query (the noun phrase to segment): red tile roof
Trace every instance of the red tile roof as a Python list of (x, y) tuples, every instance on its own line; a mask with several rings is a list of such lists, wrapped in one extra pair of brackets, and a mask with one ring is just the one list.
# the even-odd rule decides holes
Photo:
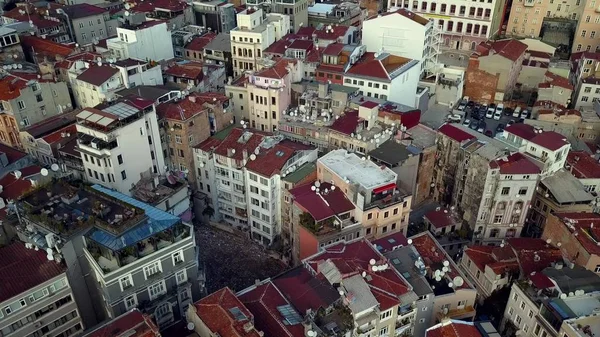
[(388, 121), (389, 124), (394, 120), (397, 124), (401, 124), (408, 129), (412, 128), (420, 123), (421, 111), (417, 109), (408, 111), (402, 111), (398, 110), (398, 107), (392, 104), (387, 104), (379, 108), (378, 117)]
[(482, 56), (486, 56), (491, 55), (498, 54), (508, 59), (513, 61), (517, 61), (526, 51), (528, 47), (525, 43), (515, 39), (505, 39), (503, 40), (491, 41), (487, 41), (483, 42), (477, 46), (476, 51)]
[(9, 146), (2, 143), (0, 143), (0, 153), (2, 153), (6, 154), (8, 162), (8, 164), (11, 164), (23, 158), (28, 155), (28, 154), (19, 150)]
[(379, 310), (381, 311), (385, 311), (393, 307), (397, 306), (401, 303), (399, 299), (393, 296), (391, 296), (384, 292), (380, 291), (375, 288), (371, 288), (371, 291), (373, 295), (379, 304)]
[(477, 328), (471, 323), (467, 322), (463, 322), (456, 320), (449, 321), (443, 322), (428, 329), (425, 334), (425, 337), (483, 337)]
[(313, 33), (316, 31), (316, 27), (304, 26), (297, 30), (297, 32), (296, 35), (301, 36), (307, 37), (308, 38), (312, 38)]
[(600, 178), (600, 164), (593, 155), (591, 155), (584, 151), (570, 151), (567, 157), (566, 163), (571, 167), (565, 168), (568, 170), (578, 179), (583, 179)]
[(494, 160), (489, 163), (490, 168), (495, 169), (499, 169), (501, 174), (505, 174), (509, 175), (516, 174), (537, 174), (541, 173), (541, 169), (536, 165), (528, 158), (522, 154), (517, 152), (508, 156)]
[[(413, 246), (421, 256), (426, 267), (431, 271), (435, 270), (442, 269), (444, 261), (448, 261), (452, 270), (444, 275), (451, 280), (458, 276), (463, 276), (458, 272), (458, 268), (453, 261), (441, 247), (436, 240), (432, 237), (430, 232), (427, 231), (412, 237), (411, 237)], [(472, 288), (468, 280), (463, 277), (465, 283), (460, 287), (464, 289)]]
[(555, 285), (550, 278), (541, 272), (536, 272), (528, 276), (529, 279), (537, 289), (544, 289), (551, 288), (555, 287)]
[(411, 61), (410, 59), (398, 56), (388, 55), (376, 58), (373, 53), (365, 53), (361, 59), (347, 70), (347, 74), (351, 76), (361, 76), (381, 79), (381, 80), (389, 81), (393, 78), (389, 75), (394, 71), (407, 64)]
[(62, 140), (66, 140), (67, 137), (63, 137), (63, 134), (69, 134), (72, 136), (77, 136), (77, 131), (76, 126), (77, 125), (74, 124), (67, 126), (53, 132), (43, 137), (44, 141), (49, 144), (53, 144)]
[(547, 71), (545, 74), (545, 83), (552, 86), (556, 86), (564, 88), (569, 90), (573, 90), (573, 86), (570, 83), (568, 79), (561, 76), (555, 74), (551, 72)]
[[(332, 185), (328, 183), (321, 183), (320, 188), (321, 192), (318, 194), (314, 191), (311, 190), (312, 184), (308, 184), (297, 187), (290, 191), (293, 197), (295, 204), (308, 213), (318, 222), (324, 220), (333, 216), (345, 213), (355, 209), (354, 205), (339, 188), (332, 190)], [(327, 194), (323, 191), (328, 190)]]
[(168, 119), (181, 121), (185, 121), (199, 114), (206, 110), (202, 103), (197, 101), (193, 102), (189, 97), (178, 101), (168, 102), (159, 104), (156, 109), (158, 115), (160, 119)]
[(44, 250), (27, 249), (24, 244), (20, 242), (16, 242), (2, 248), (0, 248), (0, 284), (3, 284), (0, 288), (0, 302), (4, 302), (64, 273), (66, 269), (60, 264), (55, 261), (48, 261), (47, 254)]
[(218, 104), (223, 104), (229, 101), (228, 97), (221, 93), (215, 92), (194, 92), (189, 94), (189, 96), (194, 97), (197, 103), (213, 105)]
[(382, 253), (386, 252), (391, 251), (395, 248), (401, 246), (405, 246), (408, 244), (408, 240), (401, 232), (397, 232), (370, 242), (376, 247), (378, 251)]
[[(406, 9), (403, 8), (398, 10), (397, 11), (384, 13), (383, 16), (393, 15), (394, 14), (398, 14), (411, 20), (421, 25), (426, 26), (429, 21), (429, 20)], [(368, 20), (376, 19), (378, 17), (376, 16), (373, 17)]]
[(315, 277), (306, 270), (303, 266), (299, 266), (290, 270), (279, 276), (273, 279), (273, 283), (298, 311), (302, 315), (306, 314), (307, 310), (310, 309), (315, 312), (320, 308), (327, 308), (339, 300), (339, 294), (337, 290), (327, 282), (321, 279)]
[(194, 51), (204, 51), (204, 49), (215, 37), (216, 39), (217, 34), (210, 32), (201, 36), (197, 36), (192, 39), (189, 43), (185, 45), (185, 49), (191, 50)]
[(356, 131), (361, 121), (358, 110), (347, 110), (337, 118), (331, 126), (330, 129), (347, 135), (350, 135)]
[(278, 174), (283, 167), (294, 154), (298, 151), (315, 149), (307, 145), (290, 141), (283, 141), (268, 149), (261, 149), (255, 160), (248, 160), (245, 166), (247, 170), (261, 175), (266, 177), (270, 177), (275, 174)]
[(111, 66), (107, 65), (98, 66), (91, 63), (89, 68), (82, 72), (77, 78), (77, 79), (95, 86), (100, 86), (106, 82), (115, 75), (119, 73), (119, 70)]
[(104, 8), (85, 3), (80, 3), (82, 4), (78, 4), (61, 7), (69, 16), (70, 20), (88, 17), (91, 16), (100, 15), (109, 11)]
[(323, 55), (325, 55), (338, 56), (342, 51), (345, 47), (347, 45), (340, 43), (330, 43), (323, 51)]
[(141, 60), (134, 59), (130, 58), (125, 59), (119, 60), (114, 63), (115, 65), (116, 66), (124, 68), (132, 67), (140, 65), (147, 64), (148, 62)]
[[(198, 317), (203, 321), (211, 332), (217, 333), (222, 337), (261, 337), (258, 331), (253, 328), (246, 332), (244, 326), (253, 321), (253, 313), (251, 313), (229, 288), (224, 288), (205, 297), (194, 304)], [(237, 319), (231, 310), (237, 308), (247, 319)]]
[[(240, 161), (244, 159), (244, 150), (247, 152), (248, 156), (253, 153), (263, 140), (265, 136), (271, 136), (272, 134), (255, 130), (244, 129), (240, 128), (234, 128), (225, 139), (216, 146), (214, 153)], [(230, 149), (236, 151), (229, 156), (228, 150)]]
[(259, 71), (254, 75), (257, 77), (265, 77), (275, 79), (282, 79), (289, 73), (287, 68), (289, 64), (296, 64), (297, 60), (283, 58), (276, 62), (272, 67), (263, 69)]
[(368, 109), (372, 109), (378, 106), (378, 105), (379, 104), (372, 101), (368, 101), (368, 100), (366, 101), (359, 106), (364, 107)]
[(432, 224), (435, 228), (440, 229), (446, 227), (452, 226), (456, 226), (456, 229), (460, 229), (460, 223), (458, 219), (454, 215), (452, 211), (446, 208), (439, 208), (439, 209), (428, 211), (423, 217)]
[(97, 53), (88, 52), (86, 51), (87, 52), (82, 52), (68, 56), (63, 60), (55, 64), (55, 68), (68, 69), (78, 60), (87, 61), (96, 61), (98, 57), (101, 57), (101, 55)]
[(262, 284), (251, 290), (243, 293), (239, 295), (239, 299), (254, 315), (254, 323), (257, 329), (263, 332), (265, 336), (292, 337), (304, 337), (304, 326), (301, 322), (296, 324), (284, 323), (284, 317), (277, 308), (281, 306), (289, 305), (289, 303), (281, 294), (271, 281), (267, 281), (266, 283)]
[(332, 40), (334, 41), (342, 37), (344, 37), (350, 28), (351, 27), (347, 26), (340, 25), (338, 26), (333, 26), (331, 30), (327, 30), (325, 26), (324, 25), (322, 29), (318, 29), (313, 32), (313, 36), (316, 36), (317, 39), (322, 40)]
[(161, 9), (174, 12), (182, 11), (186, 9), (188, 5), (185, 1), (177, 0), (151, 0), (153, 1), (131, 2), (128, 3), (133, 6), (131, 6), (131, 10), (138, 12), (152, 12), (157, 9)]
[(510, 246), (505, 244), (504, 247), (486, 246), (479, 246), (479, 245), (467, 247), (464, 252), (480, 271), (484, 272), (486, 266), (490, 267), (498, 276), (506, 272), (519, 273), (519, 265), (517, 259), (517, 257)]
[(141, 313), (138, 309), (134, 309), (112, 320), (102, 324), (102, 326), (83, 336), (86, 337), (103, 337), (107, 336), (120, 337), (160, 337), (161, 335), (158, 328), (150, 316)]
[[(314, 272), (322, 276), (320, 267), (324, 262), (329, 261), (333, 263), (341, 275), (342, 279), (360, 274), (364, 272), (371, 277), (364, 279), (374, 295), (373, 291), (378, 291), (387, 294), (388, 297), (399, 299), (399, 297), (409, 292), (410, 288), (406, 282), (394, 268), (389, 268), (382, 270), (376, 272), (372, 271), (370, 261), (375, 260), (379, 265), (387, 262), (386, 258), (374, 248), (370, 242), (363, 238), (363, 239), (349, 243), (344, 242), (334, 245), (326, 247), (318, 254), (309, 258), (307, 262), (310, 269)], [(382, 300), (385, 300), (386, 305), (390, 303), (388, 298)]]
[(2, 190), (0, 192), (0, 197), (6, 202), (10, 200), (17, 200), (34, 187), (33, 186), (32, 182), (27, 178), (40, 172), (41, 167), (37, 166), (31, 166), (19, 170), (22, 174), (21, 178), (17, 179), (12, 172), (6, 175), (0, 179), (0, 186), (2, 186)]
[(527, 52), (531, 57), (542, 58), (550, 60), (552, 57), (552, 53), (538, 51), (532, 50), (527, 50)]
[(564, 138), (564, 136), (556, 132), (552, 131), (542, 131), (541, 133), (537, 132), (535, 128), (531, 125), (526, 124), (522, 123), (517, 123), (507, 127), (505, 131), (509, 132), (515, 135), (552, 151), (555, 151), (570, 143)]
[(21, 94), (20, 90), (26, 88), (28, 81), (22, 78), (15, 76), (9, 73), (8, 75), (0, 79), (0, 100), (4, 100), (7, 101), (18, 98)]
[(444, 134), (444, 135), (453, 139), (461, 143), (464, 141), (476, 138), (476, 137), (456, 127), (451, 124), (443, 124), (438, 130), (438, 132)]
[(525, 238), (513, 238), (507, 240), (508, 245), (510, 245), (516, 253), (518, 258), (519, 264), (523, 275), (529, 275), (533, 272), (540, 272), (545, 268), (551, 266), (552, 263), (563, 260), (562, 254), (560, 250), (548, 244), (543, 239)]
[(203, 64), (198, 62), (188, 62), (181, 64), (175, 64), (164, 71), (164, 74), (178, 78), (183, 78), (201, 81), (204, 76), (203, 69)]
[(600, 214), (592, 213), (555, 213), (554, 216), (558, 217), (568, 228), (574, 238), (578, 241), (582, 248), (586, 250), (590, 254), (600, 255), (600, 246), (596, 243), (600, 241), (600, 232), (599, 228), (600, 220)]

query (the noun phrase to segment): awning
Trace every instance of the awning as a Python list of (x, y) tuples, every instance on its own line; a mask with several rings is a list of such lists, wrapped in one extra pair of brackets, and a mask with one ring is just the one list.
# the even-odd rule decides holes
[(373, 193), (376, 194), (381, 193), (388, 190), (397, 188), (396, 187), (396, 183), (391, 183), (377, 188), (373, 190)]

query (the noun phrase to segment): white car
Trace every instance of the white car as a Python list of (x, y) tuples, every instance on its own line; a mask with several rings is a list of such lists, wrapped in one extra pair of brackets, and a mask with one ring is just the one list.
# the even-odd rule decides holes
[(499, 104), (496, 106), (496, 110), (495, 110), (498, 114), (499, 112), (501, 116), (504, 110), (504, 108), (503, 104)]
[(447, 117), (447, 121), (451, 123), (458, 123), (462, 120), (462, 116), (458, 114), (449, 114)]
[(524, 109), (521, 113), (520, 118), (522, 119), (526, 119), (528, 117), (529, 113), (527, 109)]
[(516, 118), (520, 118), (521, 108), (522, 107), (516, 107), (513, 112), (512, 117)]
[(489, 107), (486, 112), (486, 113), (485, 117), (488, 118), (493, 118), (494, 112), (494, 107)]
[(502, 116), (502, 112), (497, 110), (494, 113), (493, 119), (496, 120), (500, 120)]
[(465, 119), (462, 124), (463, 125), (468, 127), (471, 123), (471, 120), (469, 119)]

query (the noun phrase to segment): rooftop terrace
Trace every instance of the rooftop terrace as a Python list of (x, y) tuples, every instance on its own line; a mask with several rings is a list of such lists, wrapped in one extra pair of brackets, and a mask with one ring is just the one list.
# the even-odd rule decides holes
[(385, 185), (391, 184), (396, 182), (396, 174), (391, 170), (384, 166), (381, 167), (374, 163), (353, 153), (349, 153), (343, 149), (339, 149), (330, 152), (324, 156), (318, 159), (318, 162), (326, 167), (340, 177), (349, 183), (356, 184), (360, 184), (364, 189), (369, 190)]

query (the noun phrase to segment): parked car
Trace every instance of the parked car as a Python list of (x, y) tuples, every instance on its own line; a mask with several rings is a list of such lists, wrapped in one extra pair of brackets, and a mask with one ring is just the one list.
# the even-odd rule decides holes
[(474, 121), (470, 124), (469, 128), (470, 126), (470, 129), (477, 130), (479, 123), (478, 121)]
[(504, 105), (501, 103), (496, 106), (496, 111), (498, 114), (499, 112), (501, 116), (502, 115), (504, 110)]
[(485, 133), (484, 132), (486, 128), (486, 123), (484, 122), (480, 122), (477, 128), (477, 131), (481, 133)]
[(495, 110), (492, 108), (490, 106), (486, 112), (485, 117), (488, 118), (493, 118), (493, 115)]
[(478, 120), (481, 119), (481, 116), (479, 111), (473, 111), (470, 113), (470, 117), (473, 119), (474, 119)]
[(498, 110), (497, 109), (494, 113), (493, 119), (496, 120), (500, 120), (502, 116), (502, 112)]
[(504, 124), (501, 123), (497, 125), (496, 130), (497, 133), (502, 132), (503, 132), (504, 128), (505, 128)]
[(513, 109), (506, 107), (504, 109), (504, 113), (502, 113), (506, 116), (511, 116), (513, 112)]
[(468, 101), (464, 99), (458, 104), (457, 109), (457, 110), (462, 111), (464, 110), (467, 105)]
[(462, 116), (458, 114), (449, 114), (447, 117), (447, 121), (451, 123), (458, 123), (462, 120)]
[(521, 107), (516, 107), (513, 112), (512, 117), (517, 118), (519, 118), (521, 113)]
[(493, 138), (494, 135), (493, 134), (491, 130), (486, 130), (484, 134), (489, 137)]
[(471, 124), (471, 120), (469, 119), (465, 119), (462, 124), (462, 125), (467, 126), (469, 126)]
[(507, 126), (509, 126), (515, 124), (515, 120), (513, 119), (511, 120), (508, 122), (507, 121)]
[(529, 118), (529, 113), (527, 109), (524, 109), (521, 113), (520, 118), (523, 119)]

